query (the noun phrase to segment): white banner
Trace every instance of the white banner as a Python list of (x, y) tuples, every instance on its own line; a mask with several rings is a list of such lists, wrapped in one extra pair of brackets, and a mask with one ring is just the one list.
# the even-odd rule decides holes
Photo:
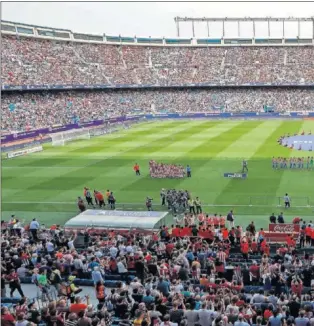
[(38, 146), (26, 149), (23, 149), (8, 153), (7, 156), (7, 158), (13, 158), (19, 156), (25, 155), (30, 153), (39, 152), (43, 150), (43, 148), (40, 144), (40, 146)]

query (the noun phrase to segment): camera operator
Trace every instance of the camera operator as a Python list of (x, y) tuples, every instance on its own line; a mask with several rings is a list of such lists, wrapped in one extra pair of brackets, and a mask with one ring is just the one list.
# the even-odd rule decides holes
[(148, 211), (152, 211), (153, 210), (152, 207), (152, 202), (153, 198), (147, 197), (146, 200), (146, 206)]

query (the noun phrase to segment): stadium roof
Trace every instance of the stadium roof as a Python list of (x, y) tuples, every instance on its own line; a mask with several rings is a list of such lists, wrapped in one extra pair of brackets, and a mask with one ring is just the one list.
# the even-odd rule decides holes
[(163, 220), (169, 212), (158, 212), (150, 211), (152, 212), (142, 211), (129, 211), (107, 210), (86, 210), (86, 211), (69, 220), (65, 224), (65, 229), (82, 229), (86, 228), (105, 229), (121, 229), (126, 230), (135, 229), (152, 230), (157, 229), (163, 224)]

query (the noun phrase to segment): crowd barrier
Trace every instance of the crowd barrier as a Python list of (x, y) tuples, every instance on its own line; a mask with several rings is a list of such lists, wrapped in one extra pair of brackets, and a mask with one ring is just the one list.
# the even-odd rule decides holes
[(126, 116), (122, 116), (104, 120), (97, 120), (81, 123), (75, 123), (62, 126), (47, 127), (35, 130), (16, 133), (1, 136), (1, 140), (3, 144), (14, 141), (54, 133), (67, 131), (75, 129), (86, 128), (100, 126), (106, 123), (120, 123), (132, 121), (146, 120), (165, 119), (238, 119), (242, 119), (246, 120), (255, 119), (305, 119), (314, 118), (314, 112), (300, 112), (272, 113), (255, 112), (235, 113), (226, 112), (220, 113), (209, 112), (207, 113), (192, 113), (182, 114), (178, 113), (152, 114), (143, 114)]
[[(78, 279), (78, 278), (74, 280), (75, 285), (80, 286), (94, 286), (94, 283), (92, 279)], [(249, 293), (251, 291), (257, 292), (261, 289), (263, 289), (263, 285), (245, 285), (244, 288), (245, 292)], [(116, 275), (120, 278), (119, 280), (105, 280), (104, 285), (108, 288), (115, 288), (117, 287), (117, 283), (121, 281), (121, 280), (120, 275)], [(196, 281), (191, 280), (191, 283), (195, 289), (197, 286), (203, 290), (205, 290), (205, 287)], [(31, 284), (31, 279), (32, 278), (29, 277), (25, 278), (21, 278), (21, 283), (27, 284)], [(308, 292), (311, 291), (311, 287), (304, 287), (302, 291), (302, 294), (310, 293)], [(4, 303), (13, 303), (9, 300), (15, 298), (3, 298), (2, 301)], [(129, 280), (132, 281), (135, 277), (136, 276), (130, 275), (129, 276)], [(283, 286), (281, 291), (285, 292), (286, 290)]]

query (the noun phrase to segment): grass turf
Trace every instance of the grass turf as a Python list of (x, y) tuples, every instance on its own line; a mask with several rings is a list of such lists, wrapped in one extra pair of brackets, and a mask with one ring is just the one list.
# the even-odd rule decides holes
[[(287, 191), (292, 198), (292, 208), (285, 212), (288, 220), (297, 215), (308, 218), (312, 216), (313, 207), (305, 207), (309, 204), (314, 206), (314, 171), (300, 170), (273, 170), (271, 164), (271, 156), (308, 156), (310, 152), (294, 151), (283, 147), (277, 144), (277, 139), (283, 134), (310, 130), (314, 127), (312, 121), (284, 121), (278, 120), (256, 121), (168, 121), (140, 124), (117, 133), (86, 140), (69, 143), (62, 147), (45, 146), (43, 152), (2, 161), (2, 219), (6, 219), (13, 213), (27, 220), (36, 217), (45, 224), (62, 223), (77, 214), (76, 198), (82, 195), (84, 186), (104, 191), (108, 189), (113, 191), (117, 199), (117, 207), (129, 210), (145, 209), (145, 199), (147, 195), (152, 196), (159, 205), (159, 193), (161, 188), (189, 189), (193, 196), (199, 196), (203, 204), (211, 205), (204, 208), (206, 212), (226, 214), (232, 207), (239, 222), (246, 224), (253, 219), (258, 226), (267, 226), (269, 213), (278, 213), (283, 209), (276, 206), (282, 203), (282, 197)], [(178, 179), (153, 179), (149, 178), (148, 163), (150, 159), (166, 162), (173, 162), (192, 166), (192, 178)], [(240, 172), (243, 157), (248, 160), (249, 174), (247, 180), (240, 180), (223, 178), (223, 172)], [(132, 168), (136, 161), (140, 166), (142, 175), (137, 178)]]

